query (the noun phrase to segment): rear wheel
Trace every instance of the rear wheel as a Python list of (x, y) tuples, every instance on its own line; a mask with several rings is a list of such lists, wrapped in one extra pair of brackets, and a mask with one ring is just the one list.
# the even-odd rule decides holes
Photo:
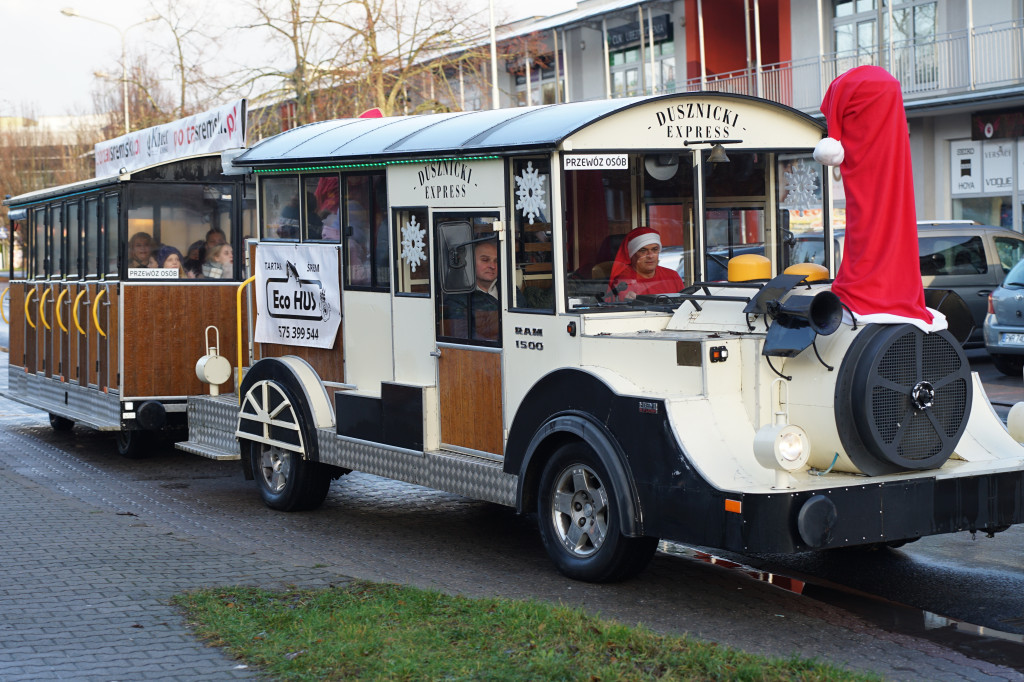
[(622, 534), (615, 486), (621, 484), (612, 479), (600, 459), (588, 445), (578, 442), (564, 445), (557, 450), (545, 467), (541, 477), (538, 504), (540, 532), (545, 548), (559, 570), (568, 577), (589, 582), (608, 582), (626, 579), (640, 572), (649, 562), (657, 546), (657, 538), (644, 537), (632, 538)]
[(991, 357), (994, 367), (1003, 374), (1009, 376), (1020, 377), (1024, 371), (1024, 356), (997, 354), (992, 354)]
[(66, 432), (72, 430), (75, 421), (50, 413), (49, 416), (49, 422), (52, 429), (56, 432)]
[(144, 456), (147, 452), (151, 443), (148, 432), (140, 430), (135, 430), (122, 428), (116, 435), (117, 448), (120, 455), (129, 459), (138, 459)]
[(318, 508), (326, 498), (332, 478), (330, 470), (324, 465), (306, 460), (300, 454), (276, 446), (250, 442), (251, 466), (260, 489), (261, 496), (267, 506), (280, 511), (304, 511)]
[(307, 426), (310, 422), (292, 390), (278, 381), (267, 379), (255, 382), (247, 391), (242, 408), (244, 431), (259, 439), (248, 439), (250, 464), (265, 504), (271, 508), (282, 511), (304, 511), (318, 508), (326, 497), (335, 469), (310, 459), (310, 450), (315, 444), (315, 431)]

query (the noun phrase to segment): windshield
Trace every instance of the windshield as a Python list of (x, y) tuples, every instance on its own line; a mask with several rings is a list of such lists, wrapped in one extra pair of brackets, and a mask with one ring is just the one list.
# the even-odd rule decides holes
[[(818, 244), (806, 244), (811, 253), (790, 254), (803, 235), (822, 230), (821, 166), (812, 161), (809, 154), (778, 155), (762, 152), (729, 150), (726, 156), (705, 148), (631, 154), (576, 155), (573, 167), (587, 170), (565, 170), (565, 261), (567, 310), (666, 305), (679, 300), (679, 291), (698, 282), (726, 281), (729, 259), (742, 255), (758, 255), (780, 263), (821, 259), (813, 250)], [(695, 201), (695, 187), (703, 186), (704, 200)], [(771, 182), (773, 163), (778, 182)]]

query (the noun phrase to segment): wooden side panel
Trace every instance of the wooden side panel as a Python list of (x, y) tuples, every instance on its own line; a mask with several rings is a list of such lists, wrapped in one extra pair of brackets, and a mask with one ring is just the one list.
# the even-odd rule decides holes
[(72, 307), (75, 299), (82, 286), (78, 284), (69, 284), (67, 288), (68, 292), (64, 299), (60, 308), (63, 323), (67, 330), (65, 334), (65, 349), (64, 372), (67, 381), (77, 383), (79, 379), (79, 349), (81, 336), (75, 326), (72, 316)]
[[(161, 285), (123, 285), (124, 327), (120, 338), (124, 348), (123, 384), (125, 397), (163, 397), (207, 394), (210, 387), (200, 382), (195, 373), (196, 362), (207, 352), (205, 327), (213, 325), (219, 330), (220, 354), (228, 358), (233, 368), (237, 363), (235, 300), (237, 284), (215, 285), (190, 283)], [(222, 394), (235, 391), (230, 380), (219, 387)], [(217, 338), (211, 330), (211, 344)]]
[[(70, 324), (75, 325), (75, 303), (77, 299), (78, 324), (85, 333), (84, 335), (79, 332), (78, 327), (74, 327), (77, 338), (78, 357), (77, 362), (79, 384), (83, 386), (89, 386), (91, 346), (94, 342), (90, 334), (91, 324), (88, 313), (90, 300), (89, 287), (85, 284), (81, 284), (71, 304), (71, 311)], [(81, 299), (78, 299), (78, 294), (85, 291)]]
[(441, 439), (443, 443), (490, 453), (503, 454), (501, 354), (497, 353), (444, 347), (439, 358), (439, 386), (441, 406)]
[(9, 364), (22, 367), (26, 365), (25, 351), (26, 347), (26, 328), (24, 312), (24, 298), (27, 285), (21, 281), (10, 285), (9, 298)]
[(120, 379), (119, 352), (120, 343), (119, 328), (119, 294), (120, 286), (113, 285), (108, 288), (106, 297), (109, 298), (109, 304), (106, 308), (107, 317), (105, 327), (107, 333), (106, 342), (106, 358), (108, 370), (107, 377), (107, 382), (104, 387), (112, 389), (119, 389), (121, 383)]
[(276, 357), (291, 355), (299, 357), (307, 361), (312, 366), (323, 381), (344, 383), (344, 369), (342, 336), (344, 325), (343, 323), (336, 337), (334, 345), (329, 349), (323, 349), (275, 344), (258, 344), (257, 358)]

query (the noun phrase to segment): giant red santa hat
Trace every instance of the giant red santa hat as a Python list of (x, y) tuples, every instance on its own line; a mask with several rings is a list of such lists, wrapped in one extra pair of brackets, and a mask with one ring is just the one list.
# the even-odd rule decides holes
[(820, 109), (826, 118), (829, 135), (815, 149), (814, 158), (823, 164), (840, 166), (846, 197), (846, 225), (844, 254), (832, 290), (861, 322), (911, 323), (926, 331), (936, 331), (947, 327), (944, 315), (926, 307), (920, 271), (917, 229), (909, 135), (899, 81), (878, 66), (861, 66), (846, 72), (835, 79), (826, 92)]

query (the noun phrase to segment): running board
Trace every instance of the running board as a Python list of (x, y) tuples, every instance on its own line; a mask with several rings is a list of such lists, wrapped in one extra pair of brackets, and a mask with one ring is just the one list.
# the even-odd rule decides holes
[(177, 449), (214, 460), (240, 460), (240, 446), (235, 434), (238, 416), (238, 401), (234, 393), (221, 396), (190, 396), (187, 400), (188, 431), (189, 440), (174, 444)]

